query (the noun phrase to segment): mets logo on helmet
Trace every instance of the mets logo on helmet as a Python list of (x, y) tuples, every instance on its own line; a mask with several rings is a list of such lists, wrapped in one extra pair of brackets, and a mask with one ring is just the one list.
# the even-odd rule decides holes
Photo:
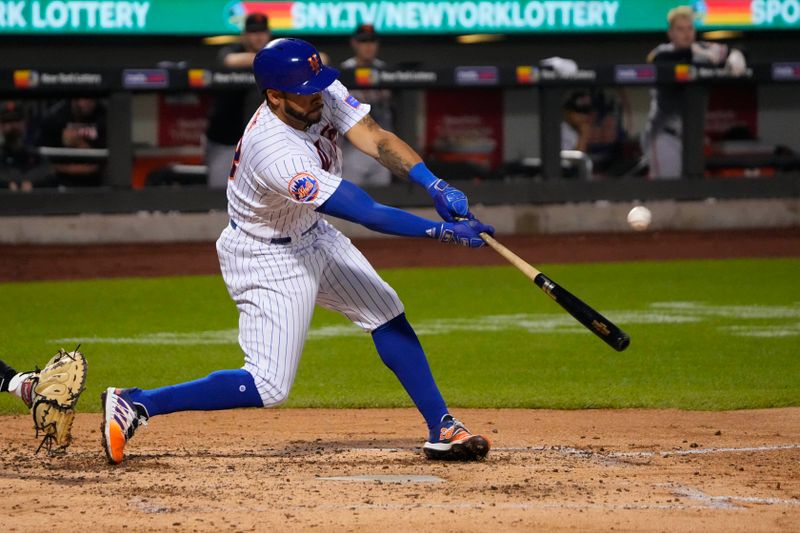
[(311, 173), (299, 173), (292, 178), (289, 183), (288, 188), (291, 196), (295, 201), (303, 203), (313, 202), (317, 197), (319, 193), (319, 186), (316, 178)]
[(316, 53), (311, 55), (308, 59), (309, 64), (311, 68), (315, 74), (319, 74), (321, 67), (321, 62), (319, 57)]

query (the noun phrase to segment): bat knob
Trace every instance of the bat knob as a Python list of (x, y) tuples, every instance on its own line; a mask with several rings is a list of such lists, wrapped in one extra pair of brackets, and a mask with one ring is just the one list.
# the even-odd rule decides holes
[(620, 352), (624, 351), (630, 344), (630, 338), (627, 334), (623, 334), (614, 342), (614, 349)]

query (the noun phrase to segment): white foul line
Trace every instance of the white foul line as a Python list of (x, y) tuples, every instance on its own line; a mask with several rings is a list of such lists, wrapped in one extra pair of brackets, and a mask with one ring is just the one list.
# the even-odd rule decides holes
[(785, 450), (800, 449), (800, 444), (787, 444), (782, 445), (751, 447), (738, 447), (703, 448), (684, 450), (661, 451), (621, 452), (609, 452), (569, 447), (518, 447), (494, 448), (493, 451), (500, 452), (549, 452), (562, 453), (568, 455), (591, 456), (595, 455), (613, 458), (640, 457), (644, 458), (658, 456), (662, 457), (727, 453), (738, 453), (765, 452)]

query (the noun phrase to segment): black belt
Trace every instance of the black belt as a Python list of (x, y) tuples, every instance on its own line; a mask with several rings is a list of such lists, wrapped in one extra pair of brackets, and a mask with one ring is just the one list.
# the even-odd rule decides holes
[[(280, 238), (271, 238), (269, 242), (272, 244), (284, 245), (289, 244), (293, 241), (291, 237), (282, 237)], [(303, 236), (314, 230), (318, 226), (318, 222), (316, 222), (306, 230), (301, 233), (301, 236)], [(231, 228), (235, 230), (239, 228), (237, 225), (231, 218), (230, 223)]]

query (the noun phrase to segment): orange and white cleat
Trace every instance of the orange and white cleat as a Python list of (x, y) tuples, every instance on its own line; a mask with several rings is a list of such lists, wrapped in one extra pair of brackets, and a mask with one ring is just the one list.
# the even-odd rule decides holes
[(423, 450), (427, 458), (437, 460), (468, 461), (480, 460), (485, 458), (491, 447), (491, 442), (484, 436), (472, 434), (464, 425), (450, 414), (446, 414), (437, 428), (431, 431), (430, 439), (423, 446)]
[(148, 418), (147, 414), (143, 407), (133, 402), (125, 389), (118, 389), (111, 387), (101, 394), (101, 399), (103, 403), (103, 420), (101, 427), (102, 443), (108, 459), (111, 464), (120, 464), (124, 458), (124, 449), (127, 441), (131, 439), (136, 429), (141, 425), (146, 425)]

